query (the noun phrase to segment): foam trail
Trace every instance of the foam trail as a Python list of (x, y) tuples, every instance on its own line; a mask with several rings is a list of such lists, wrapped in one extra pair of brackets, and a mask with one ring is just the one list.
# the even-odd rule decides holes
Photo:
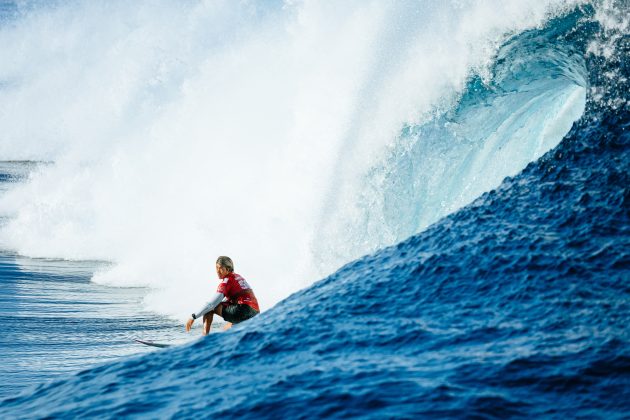
[[(88, 2), (55, 3), (54, 7), (30, 4), (0, 28), (0, 126), (0, 159), (29, 159), (55, 162), (32, 174), (31, 179), (0, 198), (0, 212), (12, 218), (0, 233), (1, 244), (24, 255), (76, 259), (104, 259), (116, 265), (95, 275), (95, 281), (118, 286), (147, 285), (156, 290), (145, 299), (149, 309), (181, 317), (199, 304), (210, 291), (214, 257), (231, 254), (266, 308), (347, 260), (424, 226), (468, 201), (453, 192), (439, 208), (426, 209), (427, 218), (389, 220), (384, 226), (406, 226), (396, 234), (378, 228), (361, 235), (333, 235), (358, 215), (371, 218), (373, 206), (357, 209), (374, 169), (384, 167), (404, 128), (430, 122), (435, 108), (450, 109), (457, 103), (472, 72), (487, 73), (498, 45), (510, 35), (542, 24), (551, 15), (567, 9), (574, 2), (445, 2), (439, 5), (432, 1), (374, 2), (272, 2), (263, 6), (255, 2), (111, 2), (100, 4)], [(516, 172), (527, 162), (513, 161), (503, 176)], [(482, 160), (467, 167), (472, 185)], [(367, 201), (382, 201), (389, 191), (376, 191)], [(469, 198), (490, 186), (470, 187)], [(579, 104), (567, 90), (568, 103)]]

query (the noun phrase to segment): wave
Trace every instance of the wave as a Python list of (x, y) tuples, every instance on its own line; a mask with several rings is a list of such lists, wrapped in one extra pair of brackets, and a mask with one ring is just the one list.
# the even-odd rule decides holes
[[(353, 211), (329, 217), (336, 222), (324, 224), (316, 243), (326, 247), (338, 260), (347, 261), (361, 256), (356, 251), (374, 250), (396, 243), (424, 229), (441, 218), (468, 204), (485, 192), (497, 187), (505, 177), (514, 175), (557, 145), (584, 111), (587, 85), (584, 59), (575, 46), (560, 41), (562, 30), (574, 26), (578, 17), (573, 13), (547, 30), (531, 30), (509, 39), (498, 51), (486, 75), (472, 76), (455, 106), (437, 114), (424, 123), (406, 126), (391, 147), (383, 161), (371, 168), (361, 180), (360, 194), (343, 194), (334, 201), (337, 207), (351, 207)], [(362, 249), (337, 248), (334, 240), (340, 233), (354, 243), (365, 244)], [(322, 252), (328, 262), (335, 258)]]
[[(513, 37), (502, 50), (506, 57), (519, 57), (518, 47), (535, 38), (545, 56), (548, 41), (568, 53), (552, 57), (582, 56), (587, 73), (583, 80), (581, 60), (560, 61), (577, 64), (556, 68), (576, 82), (586, 81), (585, 111), (559, 145), (492, 190), (410, 238), (349, 263), (330, 276), (294, 294), (249, 322), (185, 346), (92, 368), (3, 401), (0, 411), (3, 416), (91, 416), (108, 417), (139, 414), (190, 417), (199, 413), (247, 417), (314, 416), (411, 417), (515, 416), (530, 417), (624, 416), (628, 411), (629, 360), (628, 355), (628, 288), (630, 236), (629, 184), (630, 140), (628, 13), (616, 3), (597, 3), (548, 22), (543, 28)], [(472, 150), (472, 160), (498, 151), (499, 143), (492, 141)], [(416, 133), (430, 128), (421, 124), (399, 137), (412, 139)], [(528, 87), (518, 85), (512, 98), (519, 98)], [(461, 109), (466, 109), (466, 101), (475, 91), (461, 96)], [(405, 161), (394, 150), (386, 159)], [(490, 103), (502, 97), (488, 89)], [(455, 120), (465, 112), (441, 115)]]
[(561, 1), (518, 4), (404, 1), (391, 4), (348, 2), (344, 6), (313, 3), (193, 2), (185, 5), (162, 2), (111, 2), (101, 5), (90, 2), (17, 3), (0, 27), (0, 93), (1, 159), (29, 159), (55, 162), (32, 173), (30, 180), (0, 198), (0, 213), (11, 218), (0, 232), (2, 247), (27, 256), (111, 261), (116, 266), (93, 276), (96, 282), (119, 286), (147, 285), (155, 288), (145, 301), (148, 309), (181, 317), (206, 293), (215, 255), (233, 255), (267, 307), (347, 262), (418, 232), (493, 187), (557, 144), (582, 111), (584, 98), (583, 65), (570, 51), (526, 46), (531, 56), (499, 47), (509, 36), (539, 26), (574, 3)]

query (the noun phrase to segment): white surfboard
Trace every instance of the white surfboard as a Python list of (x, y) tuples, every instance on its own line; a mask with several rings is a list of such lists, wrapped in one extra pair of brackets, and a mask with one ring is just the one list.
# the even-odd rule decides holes
[(165, 348), (173, 346), (171, 345), (173, 344), (156, 343), (151, 341), (147, 341), (138, 339), (135, 339), (133, 340), (141, 344), (143, 344), (149, 346), (161, 348)]

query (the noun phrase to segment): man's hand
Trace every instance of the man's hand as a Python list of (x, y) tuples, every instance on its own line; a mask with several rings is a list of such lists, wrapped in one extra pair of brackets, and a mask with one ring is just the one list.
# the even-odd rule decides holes
[(191, 318), (187, 321), (186, 326), (186, 331), (189, 332), (190, 332), (191, 329), (194, 322), (194, 319)]

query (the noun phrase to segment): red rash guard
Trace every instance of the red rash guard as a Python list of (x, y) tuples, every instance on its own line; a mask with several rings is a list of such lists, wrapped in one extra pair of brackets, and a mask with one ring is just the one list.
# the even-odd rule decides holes
[(259, 308), (258, 303), (253, 291), (245, 279), (237, 273), (231, 273), (221, 281), (217, 289), (217, 293), (222, 293), (228, 300), (229, 304), (245, 304), (259, 312)]

